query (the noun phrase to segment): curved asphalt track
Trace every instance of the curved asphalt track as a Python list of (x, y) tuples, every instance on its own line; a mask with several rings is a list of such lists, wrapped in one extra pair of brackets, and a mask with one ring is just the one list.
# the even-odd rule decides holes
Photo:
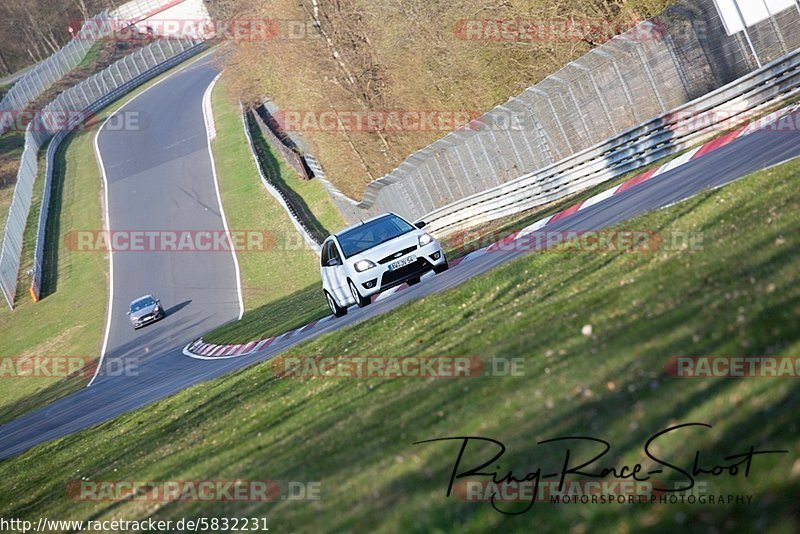
[[(93, 385), (0, 427), (0, 458), (12, 457), (38, 444), (87, 428), (165, 397), (201, 381), (208, 380), (274, 356), (297, 343), (386, 312), (402, 304), (454, 286), (527, 252), (523, 251), (487, 253), (363, 309), (351, 309), (347, 317), (320, 323), (313, 329), (276, 340), (266, 348), (246, 356), (216, 361), (201, 361), (182, 355), (183, 347), (207, 331), (238, 316), (238, 300), (233, 259), (228, 253), (114, 253), (114, 291), (107, 352), (99, 375)], [(151, 119), (143, 131), (101, 131), (98, 141), (107, 176), (111, 230), (132, 229), (215, 230), (224, 227), (216, 197), (201, 108), (202, 95), (217, 73), (206, 58), (178, 71), (122, 108), (126, 111), (140, 110)], [(547, 226), (547, 231), (597, 230), (681, 200), (707, 188), (721, 186), (760, 169), (800, 156), (800, 139), (797, 133), (761, 131), (739, 139), (728, 145)], [(158, 294), (170, 314), (166, 319), (134, 333), (127, 320), (124, 308), (132, 298), (148, 292)], [(116, 369), (124, 362), (136, 362), (136, 376), (107, 376), (111, 365)]]

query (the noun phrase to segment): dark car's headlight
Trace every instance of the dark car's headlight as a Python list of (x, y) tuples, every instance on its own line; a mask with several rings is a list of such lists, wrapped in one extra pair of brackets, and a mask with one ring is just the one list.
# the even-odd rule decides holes
[(368, 260), (360, 260), (354, 264), (354, 267), (357, 272), (362, 272), (374, 267), (376, 266), (372, 261)]
[(432, 242), (433, 240), (432, 236), (426, 233), (421, 234), (418, 239), (419, 244), (420, 248)]

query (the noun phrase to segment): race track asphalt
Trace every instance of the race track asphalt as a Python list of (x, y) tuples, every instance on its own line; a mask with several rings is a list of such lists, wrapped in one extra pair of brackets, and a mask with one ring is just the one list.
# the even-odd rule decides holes
[[(241, 357), (212, 361), (196, 360), (181, 353), (184, 346), (209, 330), (237, 317), (239, 307), (232, 255), (219, 252), (182, 252), (114, 253), (114, 294), (107, 351), (101, 372), (92, 386), (0, 426), (0, 458), (9, 458), (32, 447), (100, 423), (163, 398), (193, 385), (270, 358), (298, 343), (389, 311), (404, 303), (450, 288), (528, 252), (489, 252), (363, 309), (351, 309), (346, 317), (321, 322), (290, 337), (278, 339), (263, 350)], [(120, 112), (140, 111), (146, 125), (139, 131), (103, 129), (97, 141), (108, 176), (109, 217), (112, 230), (217, 230), (222, 228), (201, 109), (202, 95), (218, 71), (206, 57), (162, 81), (122, 108)], [(708, 188), (721, 186), (760, 169), (800, 156), (800, 133), (763, 131), (739, 139), (728, 145), (547, 226), (547, 231), (598, 230), (684, 199)], [(169, 314), (166, 319), (134, 333), (124, 312), (131, 298), (151, 292), (160, 297)], [(136, 373), (110, 376), (127, 362)], [(87, 289), (90, 298), (106, 298)]]

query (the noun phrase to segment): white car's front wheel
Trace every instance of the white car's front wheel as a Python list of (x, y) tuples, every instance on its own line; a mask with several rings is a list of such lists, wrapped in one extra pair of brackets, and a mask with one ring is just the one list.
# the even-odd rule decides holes
[(343, 316), (347, 314), (347, 307), (340, 307), (330, 293), (324, 291), (325, 296), (329, 307), (334, 316), (338, 318)]
[(359, 292), (352, 280), (348, 280), (348, 284), (350, 289), (351, 294), (353, 298), (359, 307), (363, 308), (371, 303), (371, 297), (362, 297)]

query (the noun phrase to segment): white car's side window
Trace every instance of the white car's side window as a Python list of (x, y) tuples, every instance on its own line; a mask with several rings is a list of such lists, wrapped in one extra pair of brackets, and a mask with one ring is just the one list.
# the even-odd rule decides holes
[(336, 245), (333, 240), (329, 242), (330, 248), (330, 257), (337, 260), (340, 265), (342, 263), (341, 256)]
[(329, 240), (329, 241), (325, 242), (324, 246), (322, 247), (321, 262), (321, 267), (326, 267), (331, 256), (330, 253), (331, 247), (333, 244), (333, 242)]

